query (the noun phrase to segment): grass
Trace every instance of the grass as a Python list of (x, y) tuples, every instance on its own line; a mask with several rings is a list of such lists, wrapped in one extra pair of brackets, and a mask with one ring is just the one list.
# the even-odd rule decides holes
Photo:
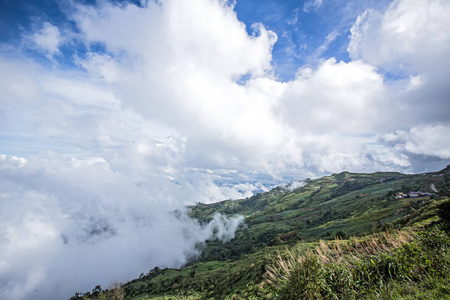
[(302, 252), (286, 249), (283, 253), (279, 252), (275, 263), (269, 267), (265, 275), (266, 282), (272, 290), (275, 299), (378, 299), (382, 298), (387, 299), (422, 296), (431, 299), (440, 299), (449, 295), (448, 277), (450, 270), (450, 238), (444, 231), (435, 228), (417, 233), (410, 231), (399, 231), (394, 234), (386, 233), (372, 235), (364, 239), (338, 240), (331, 242), (320, 241), (319, 245), (313, 250)]

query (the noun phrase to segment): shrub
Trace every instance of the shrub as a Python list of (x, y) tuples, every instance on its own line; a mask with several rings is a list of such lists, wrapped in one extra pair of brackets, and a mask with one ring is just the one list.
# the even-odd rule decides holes
[(374, 235), (361, 241), (355, 238), (351, 241), (336, 240), (330, 244), (320, 241), (320, 245), (314, 250), (303, 254), (295, 250), (286, 250), (285, 254), (280, 254), (273, 265), (269, 266), (265, 276), (266, 282), (275, 289), (276, 299), (351, 299), (362, 298), (369, 295), (383, 295), (396, 282), (415, 282), (419, 283), (428, 282), (440, 282), (438, 278), (446, 278), (450, 271), (450, 238), (444, 231), (434, 228), (417, 233), (405, 231), (394, 234), (386, 233)]
[(306, 255), (298, 255), (297, 253), (286, 250), (287, 258), (282, 258), (279, 253), (277, 263), (275, 266), (269, 266), (266, 275), (267, 281), (277, 288), (277, 299), (320, 299), (322, 291), (327, 287), (324, 278), (325, 271), (319, 258), (311, 253), (307, 253)]

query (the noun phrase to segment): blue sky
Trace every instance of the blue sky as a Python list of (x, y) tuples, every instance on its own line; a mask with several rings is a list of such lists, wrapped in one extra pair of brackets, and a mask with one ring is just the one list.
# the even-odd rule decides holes
[[(0, 285), (0, 299), (33, 299), (68, 298), (76, 291), (85, 291), (100, 283), (106, 287), (112, 278), (125, 281), (158, 265), (176, 267), (186, 261), (186, 255), (195, 253), (195, 244), (208, 239), (215, 228), (235, 228), (242, 219), (217, 219), (211, 224), (203, 227), (186, 217), (176, 218), (166, 212), (194, 203), (244, 198), (277, 185), (344, 171), (361, 172), (389, 171), (410, 172), (438, 171), (450, 163), (450, 112), (448, 79), (450, 75), (450, 3), (445, 0), (397, 0), (367, 1), (355, 0), (261, 1), (239, 0), (234, 2), (218, 0), (110, 1), (1, 0), (0, 6), (0, 217)], [(88, 234), (100, 228), (111, 228), (99, 236)]]
[[(277, 1), (273, 0), (259, 1), (237, 1), (234, 6), (238, 19), (246, 25), (248, 34), (252, 34), (252, 23), (262, 23), (268, 29), (274, 31), (278, 36), (278, 40), (273, 49), (273, 61), (277, 74), (281, 80), (288, 80), (294, 77), (298, 67), (305, 65), (316, 65), (320, 59), (328, 57), (335, 57), (339, 60), (350, 61), (346, 49), (351, 27), (356, 17), (368, 8), (377, 9), (385, 8), (389, 1), (335, 1), (323, 4), (323, 1)], [(2, 6), (0, 32), (0, 38), (3, 43), (19, 44), (24, 32), (35, 30), (41, 22), (46, 22), (76, 31), (77, 27), (70, 18), (71, 7), (68, 1), (41, 0), (35, 1), (12, 1), (4, 0)], [(60, 64), (67, 64), (73, 67), (71, 57), (74, 53), (83, 54), (87, 49), (76, 42), (70, 45), (61, 45), (61, 56), (57, 58)], [(146, 3), (137, 1), (112, 1), (117, 5), (126, 5), (130, 4), (143, 7)], [(74, 1), (93, 6), (99, 5), (94, 1)], [(31, 52), (27, 55), (33, 56)], [(38, 56), (33, 58), (39, 60)], [(332, 39), (327, 41), (327, 37)], [(48, 63), (43, 60), (43, 64)]]
[[(287, 80), (294, 76), (298, 67), (307, 64), (316, 65), (318, 59), (325, 57), (335, 57), (339, 60), (349, 60), (348, 54), (346, 50), (350, 28), (355, 17), (367, 7), (359, 6), (357, 2), (345, 1), (336, 1), (324, 7), (320, 2), (308, 1), (242, 1), (237, 3), (235, 9), (239, 18), (250, 28), (252, 23), (262, 22), (267, 28), (276, 32), (279, 38), (274, 46), (273, 57), (280, 78)], [(318, 49), (327, 41), (327, 36), (334, 37), (323, 51)], [(352, 7), (347, 10), (344, 6)]]

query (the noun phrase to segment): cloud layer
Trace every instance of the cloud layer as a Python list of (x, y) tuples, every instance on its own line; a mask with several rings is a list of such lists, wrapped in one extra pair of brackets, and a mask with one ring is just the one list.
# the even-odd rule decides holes
[[(106, 285), (112, 279), (127, 280), (156, 266), (178, 266), (195, 253), (195, 244), (208, 239), (215, 228), (223, 239), (231, 238), (241, 219), (224, 219), (217, 215), (209, 226), (202, 227), (183, 213), (176, 215), (170, 213), (186, 204), (245, 197), (286, 181), (342, 171), (431, 171), (450, 163), (449, 140), (445, 134), (450, 128), (448, 94), (450, 36), (447, 31), (450, 5), (447, 1), (395, 0), (384, 10), (368, 9), (353, 21), (346, 46), (351, 60), (339, 61), (333, 57), (319, 57), (317, 66), (299, 66), (295, 78), (289, 81), (279, 80), (271, 54), (279, 36), (259, 22), (248, 28), (239, 20), (230, 2), (205, 0), (191, 1), (174, 0), (143, 3), (142, 7), (125, 3), (119, 5), (100, 0), (95, 6), (67, 2), (62, 7), (67, 23), (61, 24), (46, 19), (21, 36), (20, 44), (1, 46), (0, 67), (0, 140), (3, 146), (0, 158), (0, 296), (7, 299), (64, 298), (99, 284)], [(327, 1), (308, 1), (304, 7), (311, 14), (329, 5)]]
[(171, 212), (169, 203), (156, 201), (150, 191), (146, 192), (128, 177), (111, 170), (110, 165), (102, 158), (66, 161), (62, 160), (43, 161), (39, 160), (28, 161), (23, 158), (1, 155), (0, 160), (0, 200), (2, 225), (0, 229), (1, 248), (0, 267), (1, 295), (3, 299), (53, 299), (68, 298), (77, 291), (85, 291), (100, 283), (104, 288), (113, 280), (125, 281), (151, 269), (157, 265), (161, 267), (179, 267), (189, 259), (198, 255), (195, 245), (215, 237), (225, 241), (234, 237), (234, 232), (243, 221), (243, 217), (228, 218), (217, 214), (209, 224), (202, 226), (186, 216), (184, 211)]

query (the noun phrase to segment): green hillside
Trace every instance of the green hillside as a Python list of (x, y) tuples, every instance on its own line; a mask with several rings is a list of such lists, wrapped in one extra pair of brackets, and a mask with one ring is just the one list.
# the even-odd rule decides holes
[[(450, 167), (439, 172), (409, 175), (397, 173), (380, 172), (369, 174), (343, 172), (313, 180), (306, 180), (303, 186), (295, 189), (280, 187), (242, 200), (228, 200), (211, 204), (198, 204), (190, 208), (190, 215), (202, 222), (208, 222), (217, 213), (228, 215), (243, 215), (246, 223), (237, 231), (235, 238), (226, 243), (216, 240), (211, 240), (200, 246), (203, 254), (181, 269), (154, 269), (134, 280), (123, 285), (120, 290), (123, 294), (113, 298), (112, 293), (120, 288), (104, 291), (100, 288), (84, 296), (91, 299), (189, 299), (264, 299), (269, 298), (294, 299), (376, 298), (385, 294), (387, 300), (395, 296), (386, 294), (386, 286), (392, 284), (387, 290), (402, 291), (404, 284), (396, 284), (407, 277), (411, 286), (414, 278), (428, 275), (431, 267), (406, 272), (407, 260), (397, 261), (398, 257), (413, 259), (414, 255), (400, 255), (405, 244), (412, 245), (424, 253), (421, 257), (430, 251), (423, 238), (424, 232), (434, 232), (430, 240), (446, 241), (447, 233), (432, 228), (437, 225), (445, 230), (449, 220), (449, 209)], [(309, 260), (319, 264), (311, 270), (329, 270), (315, 275), (313, 287), (317, 285), (322, 275), (328, 274), (322, 283), (323, 289), (302, 296), (288, 288), (293, 270), (300, 265), (302, 269)], [(395, 277), (389, 268), (388, 277), (382, 277), (384, 273), (370, 265), (364, 267), (363, 261), (369, 259), (381, 263), (391, 264), (399, 275)], [(332, 272), (338, 269), (350, 276), (348, 282), (340, 285), (336, 291), (330, 288), (338, 284), (328, 278), (342, 278)], [(371, 238), (380, 248), (370, 255), (354, 245), (366, 245)], [(424, 287), (412, 286), (410, 291), (430, 291), (445, 295), (449, 290), (440, 291), (438, 287)], [(363, 274), (370, 271), (379, 274), (380, 282), (368, 284)], [(340, 257), (339, 261), (346, 261), (345, 268), (339, 269), (337, 261), (314, 261), (318, 257), (331, 257)], [(433, 259), (449, 259), (445, 242), (439, 256), (430, 256), (426, 263), (432, 264)], [(420, 197), (395, 199), (398, 192), (408, 194), (412, 191), (422, 191)], [(439, 276), (434, 266), (432, 274), (440, 285), (448, 286), (447, 276)], [(324, 254), (325, 248), (340, 246), (342, 253)], [(416, 231), (403, 240), (398, 237), (412, 228)], [(269, 274), (286, 279), (282, 282), (270, 280)], [(383, 259), (397, 252), (396, 256), (386, 263)], [(375, 232), (390, 232), (388, 238)], [(445, 263), (440, 272), (448, 275)], [(283, 262), (288, 266), (283, 274)], [(76, 295), (71, 299), (79, 299), (82, 295)], [(300, 290), (309, 290), (304, 285)]]

